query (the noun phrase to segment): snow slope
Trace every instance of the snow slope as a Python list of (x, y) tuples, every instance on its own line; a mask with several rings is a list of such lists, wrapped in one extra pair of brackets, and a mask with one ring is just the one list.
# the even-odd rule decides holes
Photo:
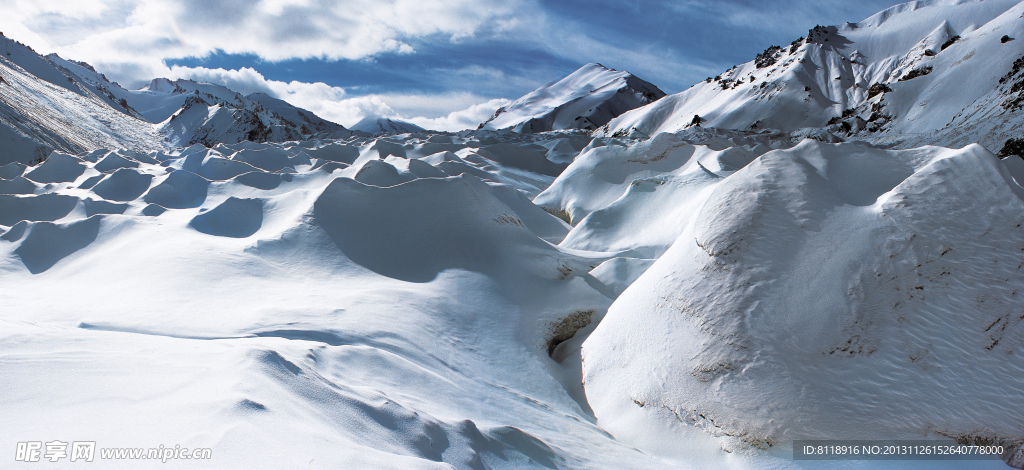
[(496, 111), (494, 115), (478, 127), (482, 130), (512, 129), (517, 132), (540, 132), (564, 129), (578, 129), (593, 130), (605, 124), (613, 118), (627, 111), (658, 100), (666, 94), (655, 86), (634, 76), (628, 72), (609, 69), (599, 64), (593, 63), (585, 65), (565, 78), (548, 84), (522, 97), (513, 103)]
[(890, 144), (903, 148), (929, 144), (959, 146), (977, 142), (996, 152), (1008, 137), (1017, 137), (1023, 120), (1021, 109), (1003, 106), (1020, 93), (1011, 89), (1014, 82), (999, 81), (1012, 70), (1014, 61), (1024, 56), (1024, 43), (1018, 41), (1001, 42), (1002, 35), (1017, 36), (1024, 5), (1017, 0), (916, 1), (892, 7), (858, 23), (815, 28), (789, 46), (769, 48), (755, 60), (735, 67), (682, 92), (620, 116), (601, 131), (608, 135), (635, 129), (648, 135), (690, 127), (696, 115), (703, 119), (702, 125), (734, 129), (773, 128), (789, 132), (804, 128), (826, 128), (840, 137)]

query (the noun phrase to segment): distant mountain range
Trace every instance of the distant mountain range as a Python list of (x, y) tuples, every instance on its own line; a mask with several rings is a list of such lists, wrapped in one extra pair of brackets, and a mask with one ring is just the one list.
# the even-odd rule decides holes
[(103, 148), (148, 151), (199, 144), (210, 146), (248, 141), (259, 142), (278, 142), (302, 139), (314, 134), (350, 134), (343, 126), (323, 119), (308, 111), (262, 93), (244, 96), (221, 85), (184, 80), (155, 79), (139, 90), (129, 90), (109, 80), (87, 63), (67, 60), (53, 54), (43, 57), (23, 44), (0, 35), (0, 85), (4, 90), (0, 97), (0, 163), (41, 161), (53, 150), (75, 153)]
[[(539, 88), (500, 109), (477, 127), (481, 130), (508, 130), (519, 133), (578, 130), (604, 136), (631, 135), (642, 138), (699, 126), (755, 132), (775, 130), (825, 141), (861, 140), (902, 149), (927, 144), (962, 146), (976, 141), (1002, 154), (1019, 153), (1024, 120), (1024, 41), (1016, 39), (1024, 7), (1014, 0), (952, 1), (902, 3), (858, 23), (816, 27), (786, 46), (771, 46), (749, 62), (734, 67), (669, 97), (658, 87), (635, 76), (593, 63)], [(73, 153), (101, 148), (123, 148), (144, 151), (201, 144), (298, 141), (317, 134), (344, 137), (354, 131), (377, 135), (424, 131), (419, 125), (371, 115), (349, 129), (261, 92), (245, 96), (218, 84), (158, 78), (139, 90), (127, 90), (86, 64), (51, 54), (43, 58), (29, 47), (0, 35), (0, 85), (10, 91), (0, 95), (0, 162), (41, 160), (54, 149)]]

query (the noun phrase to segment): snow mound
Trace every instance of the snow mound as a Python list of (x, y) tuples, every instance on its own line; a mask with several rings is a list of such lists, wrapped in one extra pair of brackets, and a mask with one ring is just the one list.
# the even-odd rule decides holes
[(0, 166), (0, 178), (6, 179), (10, 180), (23, 175), (27, 167), (26, 165), (21, 163), (16, 162), (13, 162)]
[(235, 238), (245, 238), (254, 234), (261, 228), (263, 221), (263, 202), (258, 199), (242, 199), (232, 196), (212, 209), (201, 213), (194, 217), (188, 225), (200, 232), (211, 235)]
[(66, 154), (54, 152), (42, 164), (29, 171), (25, 175), (26, 178), (39, 183), (52, 183), (69, 182), (74, 181), (83, 174), (86, 168), (81, 159)]
[(105, 199), (113, 201), (130, 201), (136, 199), (148, 190), (152, 179), (153, 175), (142, 173), (129, 168), (122, 168), (115, 171), (91, 188), (94, 193)]
[(94, 169), (103, 173), (109, 173), (122, 168), (136, 168), (139, 166), (139, 162), (125, 157), (116, 153), (112, 152), (105, 156), (94, 165)]
[[(26, 378), (9, 384), (0, 412), (34, 434), (87, 433), (111, 445), (137, 445), (123, 436), (214, 449), (239, 468), (307, 466), (309, 458), (337, 467), (408, 468), (688, 468), (695, 457), (723, 468), (801, 468), (778, 452), (793, 436), (846, 437), (879, 430), (895, 437), (943, 436), (1016, 442), (1021, 422), (1005, 410), (1021, 399), (1020, 369), (1011, 358), (1022, 334), (1012, 302), (1019, 293), (1021, 194), (1012, 176), (1020, 172), (978, 147), (892, 151), (861, 144), (795, 141), (785, 133), (694, 128), (644, 139), (585, 136), (575, 132), (358, 135), (283, 143), (242, 142), (147, 153), (100, 149), (74, 156), (57, 153), (44, 164), (2, 166), (3, 185), (22, 193), (0, 195), (0, 290), (5, 300), (0, 355), (7, 373)], [(32, 420), (43, 400), (62, 412)], [(682, 460), (661, 450), (680, 446), (695, 453)], [(774, 450), (723, 452), (772, 443)], [(266, 452), (250, 456), (254, 441)], [(799, 414), (811, 406), (816, 420)]]
[(33, 194), (36, 188), (34, 183), (21, 176), (18, 176), (11, 179), (0, 179), (0, 194)]
[(28, 196), (14, 195), (0, 195), (0, 225), (12, 226), (20, 221), (52, 221), (60, 219), (68, 215), (76, 206), (79, 200), (76, 196), (57, 194), (41, 194)]
[(38, 274), (44, 272), (69, 255), (87, 246), (96, 239), (100, 226), (101, 216), (93, 216), (86, 219), (61, 224), (50, 222), (36, 222), (30, 223), (20, 222), (18, 226), (1, 237), (15, 246), (12, 251), (20, 260), (31, 274)]
[(356, 169), (353, 179), (367, 185), (381, 187), (388, 187), (415, 180), (416, 176), (408, 172), (400, 173), (396, 167), (383, 160), (368, 160)]
[(203, 203), (206, 198), (209, 181), (193, 173), (182, 170), (176, 170), (169, 173), (147, 192), (143, 198), (146, 203), (156, 204), (168, 208), (181, 209), (197, 207)]
[(958, 150), (930, 147), (901, 151), (879, 150), (852, 144), (829, 145), (808, 140), (791, 149), (770, 151), (701, 194), (681, 194), (679, 201), (699, 199), (674, 244), (620, 296), (583, 346), (585, 389), (597, 417), (613, 434), (636, 435), (639, 429), (676, 429), (667, 441), (702, 432), (723, 438), (727, 448), (770, 447), (796, 439), (821, 437), (855, 439), (948, 437), (1016, 446), (1024, 439), (1024, 420), (1006, 407), (1024, 397), (1024, 366), (1014, 359), (1024, 332), (1019, 300), (1024, 284), (1018, 273), (1024, 260), (1024, 193), (993, 155), (977, 145)]

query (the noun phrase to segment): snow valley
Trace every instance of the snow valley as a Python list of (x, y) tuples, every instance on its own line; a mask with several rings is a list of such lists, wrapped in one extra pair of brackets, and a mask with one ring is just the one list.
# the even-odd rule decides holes
[[(166, 465), (114, 449), (183, 447), (210, 458), (175, 465), (202, 468), (586, 469), (661, 468), (1024, 468), (1024, 343), (1024, 114), (1022, 110), (1024, 2), (939, 0), (898, 5), (858, 23), (814, 27), (807, 35), (673, 95), (629, 73), (591, 63), (497, 110), (475, 130), (440, 132), (375, 115), (347, 128), (264, 93), (243, 95), (219, 84), (157, 78), (141, 89), (128, 91), (85, 63), (39, 54), (10, 38), (0, 38), (0, 413), (0, 444), (18, 449), (16, 462), (70, 458), (75, 442), (92, 442), (105, 469)], [(794, 441), (805, 439), (946, 442), (1000, 450), (971, 459), (794, 461)]]

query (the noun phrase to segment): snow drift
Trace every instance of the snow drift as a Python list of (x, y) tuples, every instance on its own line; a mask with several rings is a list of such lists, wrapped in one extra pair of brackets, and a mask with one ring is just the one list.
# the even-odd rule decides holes
[(942, 436), (1019, 446), (1024, 421), (1005, 407), (1024, 396), (1023, 366), (1015, 359), (1024, 328), (1020, 297), (1024, 285), (1019, 273), (1024, 259), (1024, 192), (995, 157), (977, 145), (955, 150), (932, 148), (887, 152), (849, 144), (836, 146), (807, 141), (794, 148), (769, 152), (718, 184), (694, 205), (684, 229), (669, 249), (619, 297), (582, 349), (587, 396), (599, 419), (614, 433), (620, 422), (673, 421), (742, 443), (732, 445), (772, 446), (788, 440), (817, 437), (867, 439)]
[[(891, 151), (864, 145), (795, 141), (785, 134), (696, 130), (639, 141), (611, 137), (580, 141), (578, 134), (465, 133), (320, 140), (282, 144), (197, 145), (170, 153), (105, 152), (55, 156), (41, 165), (0, 167), (12, 193), (0, 195), (0, 291), (7, 300), (0, 360), (11, 378), (1, 412), (21, 424), (2, 435), (84, 433), (109, 446), (136, 446), (139, 439), (211, 448), (238, 466), (308, 464), (401, 468), (685, 468), (695, 459), (726, 467), (800, 467), (784, 453), (789, 439), (804, 437), (955, 438), (1017, 446), (1021, 420), (1006, 410), (1024, 397), (1021, 366), (1013, 358), (1021, 344), (1019, 264), (1024, 263), (1020, 171), (978, 146)], [(62, 413), (33, 420), (41, 397)], [(560, 162), (577, 147), (571, 165)]]

